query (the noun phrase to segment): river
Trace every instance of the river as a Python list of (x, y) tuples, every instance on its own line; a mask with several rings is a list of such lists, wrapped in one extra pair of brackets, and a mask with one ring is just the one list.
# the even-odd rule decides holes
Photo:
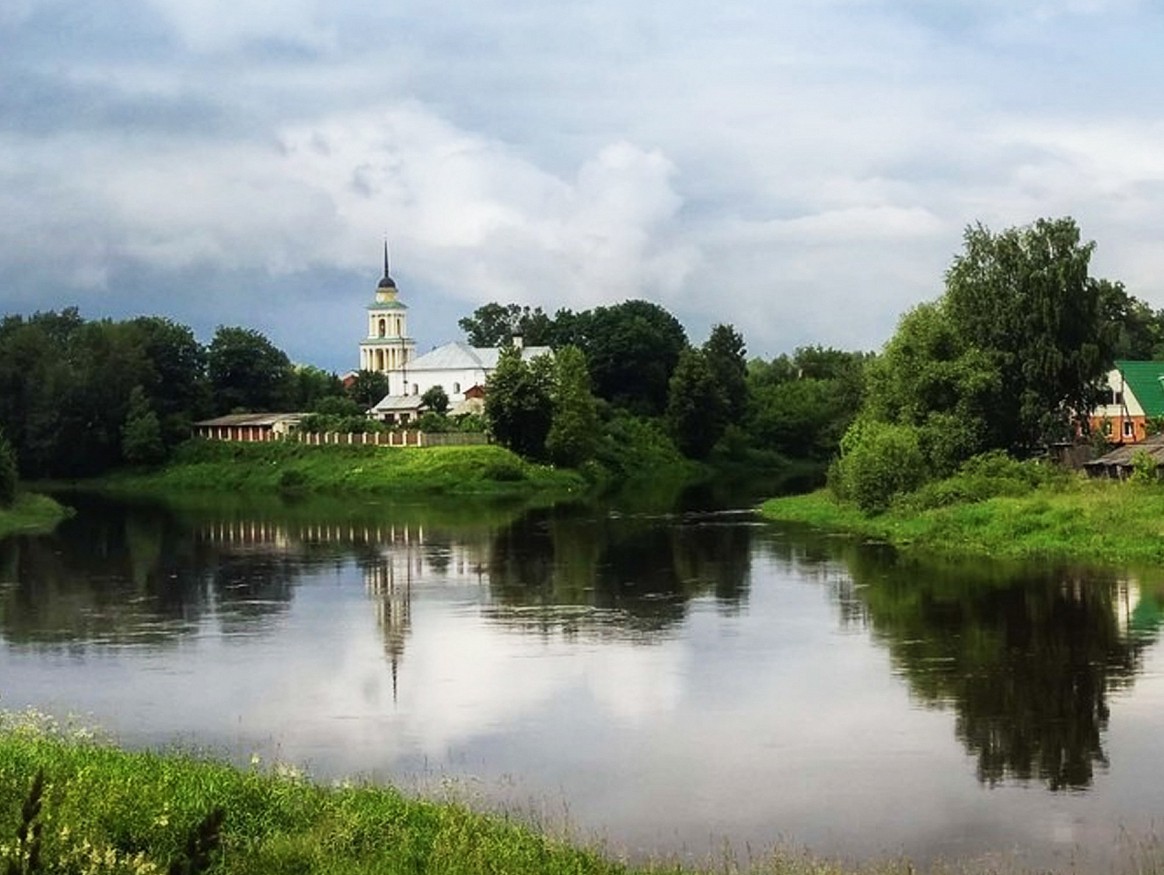
[(990, 859), (1058, 869), (1125, 858), (1156, 836), (1154, 817), (1164, 811), (1164, 665), (1157, 642), (1164, 595), (1164, 573), (989, 563), (936, 564), (911, 561), (884, 547), (762, 522), (748, 509), (692, 496), (661, 513), (651, 503), (523, 509), (459, 501), (409, 506), (332, 499), (291, 503), (211, 500), (182, 507), (72, 495), (79, 512), (50, 537), (0, 540), (0, 708), (32, 707), (101, 727), (126, 746), (187, 746), (239, 762), (294, 763), (319, 781), (358, 776), (510, 812), (633, 858), (758, 853), (776, 843), (857, 862), (905, 855), (917, 862)]

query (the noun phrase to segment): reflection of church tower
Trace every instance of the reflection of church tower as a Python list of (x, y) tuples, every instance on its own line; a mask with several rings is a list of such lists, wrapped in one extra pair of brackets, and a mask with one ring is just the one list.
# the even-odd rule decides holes
[(407, 336), (407, 306), (397, 300), (397, 287), (389, 272), (388, 243), (384, 243), (384, 275), (378, 284), (374, 301), (367, 306), (368, 316), (368, 335), (360, 345), (360, 369), (382, 372), (404, 369), (413, 358), (415, 341)]
[(387, 560), (369, 567), (364, 570), (365, 583), (368, 593), (374, 597), (377, 620), (384, 638), (385, 653), (391, 665), (393, 696), (395, 702), (397, 693), (398, 668), (402, 658), (411, 623), (411, 563), (405, 559), (405, 581), (396, 581), (394, 562), (389, 557)]

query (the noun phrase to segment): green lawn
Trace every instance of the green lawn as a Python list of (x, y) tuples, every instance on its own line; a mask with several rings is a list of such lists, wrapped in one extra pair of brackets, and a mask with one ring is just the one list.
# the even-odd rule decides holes
[(1100, 563), (1164, 564), (1164, 485), (1073, 479), (1063, 484), (1038, 487), (1021, 496), (1008, 496), (917, 511), (896, 507), (881, 515), (867, 516), (850, 504), (838, 502), (826, 491), (769, 500), (762, 505), (761, 512), (768, 519), (800, 523), (887, 541), (904, 549), (959, 556), (993, 556), (1001, 558), (1057, 558)]
[(578, 473), (529, 463), (502, 447), (489, 445), (413, 448), (358, 446), (310, 446), (291, 442), (247, 443), (193, 441), (179, 449), (170, 464), (153, 472), (125, 471), (94, 480), (94, 485), (140, 491), (327, 492), (417, 494), (434, 493), (457, 494), (526, 495), (548, 491), (571, 492), (584, 490), (586, 484)]

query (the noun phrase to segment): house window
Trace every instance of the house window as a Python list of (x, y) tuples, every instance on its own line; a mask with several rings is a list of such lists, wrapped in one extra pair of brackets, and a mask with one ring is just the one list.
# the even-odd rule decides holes
[(380, 338), (384, 338), (386, 335), (386, 319), (380, 318), (378, 325), (378, 334)]
[(1112, 432), (1112, 424), (1110, 420), (1105, 419), (1102, 424), (1102, 430), (1105, 435), (1110, 436)]
[(411, 387), (411, 395), (415, 395), (419, 394), (418, 384), (413, 383)]
[(453, 382), (453, 390), (454, 394), (459, 394), (461, 391), (461, 386), (459, 382)]
[(1130, 419), (1125, 419), (1122, 426), (1123, 438), (1130, 438), (1134, 437), (1134, 424)]

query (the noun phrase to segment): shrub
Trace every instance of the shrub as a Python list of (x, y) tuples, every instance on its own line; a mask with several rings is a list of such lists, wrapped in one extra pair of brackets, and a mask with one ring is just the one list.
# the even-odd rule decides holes
[(1069, 473), (1051, 465), (1031, 460), (1018, 461), (999, 449), (976, 456), (966, 461), (955, 475), (943, 480), (927, 483), (902, 503), (914, 511), (957, 504), (973, 503), (1000, 496), (1016, 497), (1027, 494), (1036, 488), (1069, 479)]
[(895, 497), (915, 490), (925, 482), (927, 475), (924, 458), (920, 449), (917, 429), (910, 426), (871, 422), (855, 423), (843, 442), (844, 453), (837, 467), (842, 492), (867, 513), (884, 512)]
[(1150, 484), (1158, 482), (1157, 463), (1154, 457), (1146, 450), (1141, 448), (1135, 451), (1131, 458), (1131, 473), (1129, 478), (1133, 483)]

